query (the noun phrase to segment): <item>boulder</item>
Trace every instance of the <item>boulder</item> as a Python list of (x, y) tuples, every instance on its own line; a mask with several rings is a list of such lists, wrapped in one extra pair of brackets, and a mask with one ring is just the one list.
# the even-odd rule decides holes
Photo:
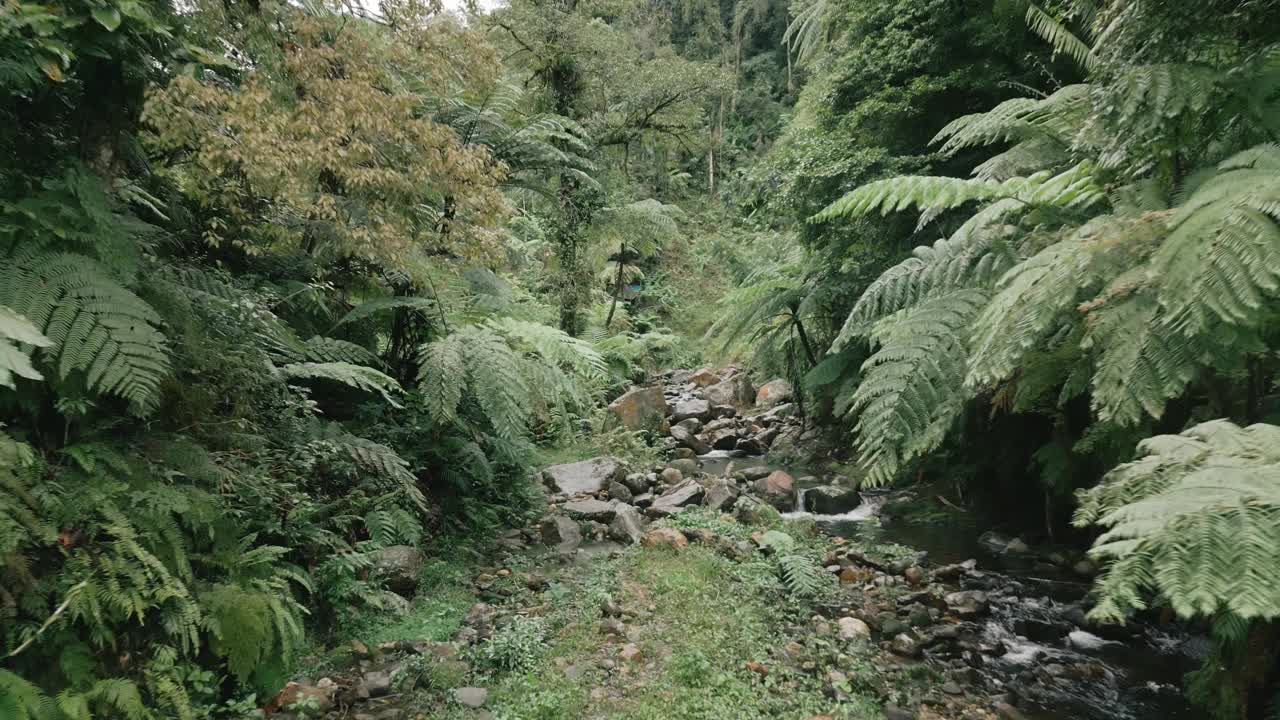
[(681, 482), (656, 499), (647, 511), (650, 515), (663, 516), (674, 514), (680, 511), (683, 507), (698, 503), (706, 492), (696, 479), (691, 478)]
[(712, 405), (734, 405), (737, 399), (737, 383), (733, 380), (725, 380), (713, 385), (708, 386), (703, 389), (703, 393), (706, 400)]
[(750, 455), (762, 455), (768, 449), (756, 437), (738, 437), (734, 449)]
[(700, 437), (681, 425), (671, 427), (670, 436), (682, 446), (691, 450), (696, 454), (705, 454), (710, 451), (711, 447)]
[(780, 514), (776, 509), (754, 497), (746, 495), (739, 497), (734, 506), (734, 516), (741, 523), (751, 525), (772, 525), (780, 521)]
[(630, 503), (633, 498), (633, 492), (625, 485), (615, 480), (610, 482), (608, 490), (609, 497), (622, 503)]
[(638, 510), (629, 505), (621, 505), (618, 510), (608, 529), (610, 538), (618, 542), (633, 544), (640, 541), (644, 532), (644, 523)]
[(643, 493), (647, 491), (651, 484), (647, 475), (643, 473), (632, 473), (624, 476), (620, 482), (635, 495)]
[(607, 523), (613, 519), (616, 514), (616, 507), (614, 503), (602, 501), (594, 498), (572, 501), (564, 504), (563, 508), (572, 518), (592, 520), (598, 522)]
[(375, 569), (384, 580), (387, 587), (394, 592), (403, 595), (411, 595), (416, 591), (423, 562), (422, 554), (414, 547), (406, 545), (392, 545), (379, 550), (375, 559)]
[(721, 378), (718, 372), (710, 368), (700, 368), (689, 376), (688, 381), (698, 387), (705, 387), (720, 382)]
[(553, 491), (567, 495), (586, 493), (594, 493), (606, 488), (611, 480), (623, 480), (626, 476), (625, 466), (621, 460), (614, 457), (602, 456), (577, 462), (550, 466), (542, 471), (545, 484)]
[(860, 505), (862, 500), (860, 494), (854, 489), (835, 486), (823, 486), (810, 489), (804, 492), (803, 498), (804, 510), (821, 515), (840, 515), (851, 511)]
[(714, 479), (707, 483), (703, 500), (703, 505), (713, 511), (719, 512), (727, 510), (734, 504), (738, 497), (738, 491), (736, 485), (726, 479)]
[(761, 386), (755, 394), (755, 402), (758, 407), (773, 407), (789, 401), (793, 394), (793, 388), (789, 382), (779, 378), (768, 382)]
[(488, 697), (488, 693), (487, 689), (478, 687), (463, 687), (452, 690), (453, 700), (460, 705), (470, 708), (481, 708), (486, 702)]
[(972, 590), (953, 592), (948, 594), (944, 597), (948, 610), (957, 617), (966, 618), (972, 618), (986, 613), (989, 607), (987, 594), (981, 591)]
[(703, 428), (703, 422), (696, 418), (689, 418), (675, 423), (675, 426), (682, 427), (693, 433), (699, 433)]
[(734, 476), (745, 481), (752, 482), (766, 477), (773, 472), (770, 468), (764, 465), (756, 465), (738, 469), (734, 472)]
[(731, 405), (714, 405), (711, 409), (711, 417), (715, 419), (732, 418), (737, 417), (737, 408)]
[(672, 415), (673, 421), (679, 422), (691, 419), (704, 420), (711, 416), (711, 405), (707, 400), (699, 398), (682, 398), (674, 404)]
[(668, 547), (679, 550), (688, 547), (688, 540), (681, 531), (671, 528), (659, 528), (648, 532), (641, 538), (641, 544), (645, 547)]
[(738, 435), (736, 429), (732, 427), (722, 427), (717, 429), (704, 432), (702, 439), (714, 449), (723, 450), (731, 450), (735, 448), (738, 440)]
[(871, 638), (871, 629), (865, 622), (859, 619), (851, 617), (842, 617), (837, 621), (839, 637), (843, 640), (847, 641), (858, 640), (865, 640)]
[(661, 422), (668, 412), (665, 395), (661, 386), (654, 386), (632, 389), (614, 400), (608, 407), (628, 430), (639, 430), (652, 427)]
[(683, 476), (692, 476), (698, 474), (700, 467), (698, 461), (694, 460), (674, 460), (668, 463), (668, 468), (677, 470), (681, 472)]
[(753, 486), (755, 493), (762, 499), (779, 510), (788, 511), (794, 507), (794, 478), (784, 471), (779, 470), (771, 473), (767, 476), (756, 481)]
[(661, 481), (669, 485), (675, 485), (681, 482), (684, 478), (684, 474), (680, 470), (673, 467), (669, 467), (662, 470), (660, 474)]
[(581, 532), (577, 523), (566, 516), (560, 515), (554, 515), (544, 518), (541, 522), (539, 528), (543, 543), (547, 545), (555, 545), (560, 552), (573, 552), (578, 548), (582, 540)]

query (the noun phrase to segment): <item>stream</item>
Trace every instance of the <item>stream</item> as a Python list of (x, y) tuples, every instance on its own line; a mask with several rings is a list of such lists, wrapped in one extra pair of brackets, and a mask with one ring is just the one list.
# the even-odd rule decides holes
[[(1181, 676), (1198, 666), (1207, 643), (1176, 626), (1160, 627), (1134, 621), (1124, 626), (1097, 626), (1086, 619), (1088, 580), (1044, 560), (1052, 548), (1034, 548), (1015, 554), (994, 552), (972, 524), (912, 524), (880, 516), (890, 492), (864, 492), (862, 504), (842, 515), (819, 515), (798, 511), (783, 514), (791, 518), (812, 518), (820, 530), (830, 535), (894, 543), (918, 550), (925, 565), (933, 568), (976, 560), (978, 564), (947, 587), (984, 592), (989, 600), (989, 611), (957, 625), (958, 641), (923, 650), (924, 661), (965, 678), (970, 689), (997, 697), (1016, 697), (1018, 711), (1006, 717), (1035, 720), (1200, 720), (1205, 715), (1191, 707), (1180, 691)], [(768, 463), (764, 457), (714, 451), (699, 458), (706, 473), (721, 474), (760, 465), (805, 477), (804, 468)], [(804, 496), (817, 482), (796, 482), (796, 508), (805, 508)]]

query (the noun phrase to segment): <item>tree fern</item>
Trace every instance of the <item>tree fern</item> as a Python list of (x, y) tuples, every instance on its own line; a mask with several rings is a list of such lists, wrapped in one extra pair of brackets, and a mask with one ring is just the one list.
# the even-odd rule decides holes
[(1122, 620), (1126, 609), (1147, 607), (1147, 593), (1158, 593), (1183, 617), (1212, 616), (1224, 611), (1246, 619), (1269, 619), (1280, 616), (1280, 598), (1274, 591), (1273, 574), (1280, 556), (1280, 427), (1262, 424), (1242, 428), (1223, 420), (1200, 424), (1179, 435), (1158, 435), (1139, 444), (1141, 458), (1113, 469), (1099, 486), (1081, 494), (1075, 523), (1107, 527), (1092, 552), (1111, 563), (1097, 585), (1101, 600), (1093, 614), (1106, 619)]
[(904, 463), (936, 448), (969, 398), (962, 385), (966, 368), (968, 326), (988, 300), (985, 290), (965, 289), (937, 296), (888, 317), (878, 323), (870, 336), (880, 348), (864, 363), (862, 382), (852, 397), (850, 411), (857, 414), (856, 442), (869, 484), (882, 484), (893, 479)]
[(305, 341), (305, 356), (308, 362), (322, 363), (341, 362), (355, 365), (376, 366), (381, 364), (377, 356), (363, 346), (343, 340), (320, 336), (314, 336)]
[(123, 397), (139, 413), (149, 412), (158, 401), (159, 385), (170, 371), (166, 337), (158, 330), (162, 320), (150, 306), (112, 279), (101, 265), (83, 255), (21, 252), (10, 256), (0, 274), (0, 302), (28, 319), (50, 342), (42, 353), (61, 380), (80, 372), (89, 391)]

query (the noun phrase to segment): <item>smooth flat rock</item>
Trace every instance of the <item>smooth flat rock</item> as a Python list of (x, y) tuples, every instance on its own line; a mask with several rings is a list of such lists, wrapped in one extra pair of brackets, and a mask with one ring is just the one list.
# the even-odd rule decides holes
[(550, 466), (542, 471), (544, 481), (551, 490), (568, 495), (574, 495), (584, 493), (594, 493), (606, 488), (611, 480), (622, 480), (626, 478), (625, 466), (620, 459), (608, 455), (577, 462)]

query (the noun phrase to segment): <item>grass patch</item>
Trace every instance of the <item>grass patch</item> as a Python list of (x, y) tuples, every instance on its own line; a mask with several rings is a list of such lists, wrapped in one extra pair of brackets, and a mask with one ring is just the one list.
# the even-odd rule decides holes
[[(616, 560), (599, 563), (594, 577), (579, 578), (565, 607), (555, 615), (565, 623), (553, 634), (536, 670), (498, 677), (493, 692), (495, 716), (503, 720), (545, 720), (580, 717), (612, 717), (642, 720), (748, 720), (756, 718), (802, 718), (825, 713), (838, 718), (878, 718), (876, 704), (860, 696), (840, 704), (824, 695), (821, 680), (779, 661), (777, 651), (790, 639), (782, 632), (786, 621), (804, 609), (784, 602), (773, 567), (767, 562), (737, 563), (707, 548), (695, 546), (678, 553), (660, 549), (632, 549)], [(597, 627), (599, 616), (597, 599), (602, 593), (613, 594), (627, 614), (628, 640), (641, 650), (641, 660), (628, 662), (618, 657), (623, 640), (609, 642)], [(750, 661), (769, 669), (765, 677), (747, 667)]]

